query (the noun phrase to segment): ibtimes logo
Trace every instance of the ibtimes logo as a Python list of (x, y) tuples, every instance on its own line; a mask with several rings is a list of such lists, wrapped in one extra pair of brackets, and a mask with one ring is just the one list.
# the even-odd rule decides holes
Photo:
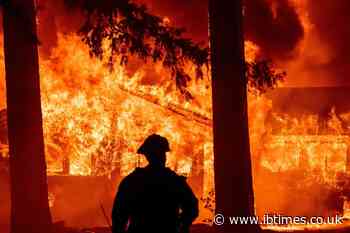
[(326, 217), (322, 216), (314, 216), (310, 217), (302, 216), (287, 216), (276, 214), (265, 214), (263, 217), (261, 224), (266, 225), (314, 225), (331, 224), (329, 225), (338, 224), (342, 224), (343, 222), (343, 217), (341, 216), (330, 216)]

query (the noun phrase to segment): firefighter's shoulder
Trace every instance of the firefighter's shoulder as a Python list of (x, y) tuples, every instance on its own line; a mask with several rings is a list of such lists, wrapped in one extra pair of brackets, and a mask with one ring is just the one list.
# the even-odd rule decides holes
[(124, 178), (121, 182), (121, 185), (127, 185), (127, 186), (131, 184), (132, 183), (137, 183), (139, 181), (140, 177), (142, 177), (144, 175), (144, 171), (143, 168), (135, 168), (133, 171), (126, 176)]
[(145, 173), (145, 168), (140, 167), (136, 167), (128, 176), (127, 174), (128, 179), (135, 179), (139, 177), (144, 176), (146, 172)]
[(167, 169), (168, 176), (170, 177), (179, 184), (182, 185), (180, 184), (185, 184), (187, 179), (188, 178), (182, 175), (177, 174), (177, 173), (169, 168), (165, 168)]

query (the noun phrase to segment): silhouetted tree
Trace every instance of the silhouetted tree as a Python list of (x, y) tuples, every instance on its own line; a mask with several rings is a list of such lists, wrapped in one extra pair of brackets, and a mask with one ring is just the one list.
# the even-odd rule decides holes
[(245, 79), (247, 83), (248, 91), (254, 95), (261, 95), (265, 93), (269, 90), (276, 88), (281, 82), (283, 82), (286, 76), (286, 72), (282, 71), (277, 71), (274, 66), (271, 60), (267, 59), (260, 59), (253, 61), (249, 62), (245, 62)]
[[(252, 182), (251, 159), (249, 141), (247, 110), (247, 81), (245, 74), (244, 44), (242, 22), (242, 0), (231, 1), (229, 7), (225, 1), (209, 0), (210, 43), (211, 49), (211, 59), (213, 102), (214, 156), (215, 184), (216, 213), (223, 214), (226, 218), (230, 216), (254, 216), (254, 202)], [(221, 232), (234, 233), (258, 232), (260, 227), (252, 225), (236, 225), (232, 224), (226, 219), (226, 223), (217, 229)]]
[[(185, 97), (191, 100), (192, 96), (186, 87), (190, 77), (184, 69), (186, 62), (190, 62), (195, 65), (197, 73), (197, 78), (203, 78), (202, 66), (208, 64), (208, 48), (195, 43), (192, 40), (182, 37), (183, 29), (170, 26), (160, 17), (149, 14), (145, 6), (133, 3), (129, 0), (105, 1), (94, 0), (92, 1), (83, 1), (82, 7), (85, 11), (87, 15), (87, 19), (82, 27), (80, 31), (84, 42), (88, 43), (92, 55), (100, 58), (107, 53), (111, 65), (115, 62), (117, 57), (121, 57), (120, 64), (126, 64), (130, 55), (139, 57), (145, 61), (149, 59), (155, 62), (161, 62), (163, 66), (169, 69), (177, 87)], [(103, 50), (103, 42), (108, 42), (108, 49)]]
[(40, 93), (38, 58), (36, 31), (36, 24), (34, 0), (14, 0), (3, 2), (3, 23), (6, 79), (7, 101), (8, 127), (10, 162), (11, 206), (11, 232), (14, 233), (49, 233), (51, 229), (51, 217), (49, 209), (46, 167), (44, 151)]

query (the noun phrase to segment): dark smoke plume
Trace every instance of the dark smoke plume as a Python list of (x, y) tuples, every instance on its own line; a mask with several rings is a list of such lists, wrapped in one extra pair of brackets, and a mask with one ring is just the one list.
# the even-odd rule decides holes
[(328, 47), (330, 52), (328, 62), (320, 67), (318, 68), (328, 71), (332, 85), (349, 85), (350, 81), (348, 77), (350, 73), (350, 43), (349, 45), (350, 37), (350, 0), (335, 0), (331, 1), (327, 0), (322, 0), (314, 1), (308, 0), (308, 8), (310, 20), (314, 27), (315, 32), (323, 44)]
[[(304, 37), (304, 32), (302, 24), (294, 7), (290, 5), (288, 0), (245, 0), (245, 37), (259, 45), (262, 50), (263, 56), (278, 60), (282, 59), (286, 59), (292, 56), (299, 41)], [(208, 41), (208, 0), (138, 0), (147, 5), (151, 11), (157, 14), (170, 17), (177, 25), (185, 27), (188, 31), (188, 35), (198, 41)], [(271, 5), (273, 1), (276, 8), (276, 15), (274, 16)]]
[[(290, 4), (288, 0), (276, 0), (272, 1), (264, 0), (245, 0), (245, 19), (244, 17), (245, 35), (246, 39), (253, 41), (261, 47), (264, 55), (270, 58), (278, 60), (291, 57), (298, 43), (304, 37), (304, 30), (298, 15), (294, 7)], [(272, 3), (275, 11), (274, 12), (271, 6)]]
[(149, 10), (156, 15), (165, 16), (169, 17), (173, 22), (176, 26), (183, 27), (187, 30), (185, 36), (190, 37), (194, 40), (198, 42), (202, 42), (208, 43), (208, 0), (137, 0), (136, 2), (146, 5)]
[[(274, 16), (271, 5), (271, 0), (245, 0), (245, 35), (247, 39), (251, 40), (257, 44), (262, 48), (263, 56), (278, 60), (287, 58), (291, 56), (298, 43), (303, 37), (303, 29), (295, 9), (290, 5), (288, 0), (273, 0), (276, 7), (276, 15)], [(150, 12), (159, 15), (169, 17), (173, 24), (179, 27), (184, 27), (186, 31), (185, 37), (190, 37), (198, 42), (208, 43), (208, 0), (136, 0), (136, 2), (146, 5)], [(46, 16), (56, 21), (57, 30), (65, 33), (77, 31), (83, 19), (83, 13), (79, 10), (79, 6), (84, 0), (39, 0), (48, 12)], [(42, 37), (53, 39), (52, 33), (56, 33), (50, 25), (47, 29), (41, 30)], [(42, 20), (46, 21), (47, 18)], [(56, 44), (51, 42), (50, 44)]]

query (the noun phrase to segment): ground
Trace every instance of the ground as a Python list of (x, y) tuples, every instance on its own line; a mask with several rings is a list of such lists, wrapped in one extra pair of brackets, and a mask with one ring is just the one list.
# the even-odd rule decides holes
[[(276, 233), (280, 232), (297, 233), (349, 233), (350, 231), (350, 226), (343, 226), (345, 227), (332, 228), (334, 229), (305, 230), (301, 229), (297, 230), (288, 230), (281, 231), (265, 230), (264, 229), (262, 233)], [(191, 233), (216, 233), (215, 229), (214, 228), (207, 225), (201, 224), (196, 224), (192, 226)], [(110, 233), (110, 230), (107, 228), (95, 228), (91, 229), (77, 230), (71, 229), (65, 232), (66, 233)]]

